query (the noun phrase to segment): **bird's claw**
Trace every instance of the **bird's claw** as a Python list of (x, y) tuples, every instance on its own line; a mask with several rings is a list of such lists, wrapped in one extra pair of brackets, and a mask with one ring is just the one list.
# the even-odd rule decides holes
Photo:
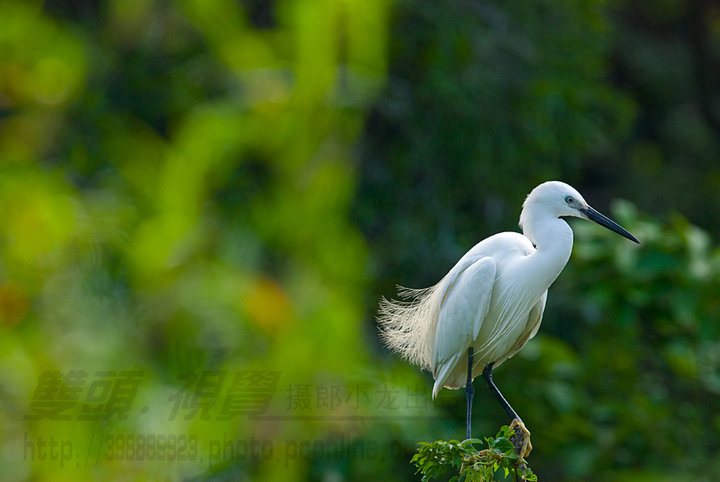
[(514, 430), (515, 432), (510, 438), (510, 440), (513, 444), (520, 458), (523, 459), (529, 455), (532, 450), (532, 445), (530, 439), (531, 434), (530, 433), (521, 419), (517, 418), (512, 421), (509, 428)]

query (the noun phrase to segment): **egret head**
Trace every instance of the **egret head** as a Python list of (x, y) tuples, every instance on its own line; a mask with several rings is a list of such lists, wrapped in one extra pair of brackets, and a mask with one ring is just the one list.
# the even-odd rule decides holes
[(587, 203), (579, 192), (569, 185), (559, 181), (548, 181), (536, 187), (528, 196), (524, 204), (520, 220), (521, 227), (529, 226), (531, 218), (541, 215), (550, 215), (554, 217), (577, 217), (595, 222), (639, 244), (639, 240), (618, 224), (594, 209)]

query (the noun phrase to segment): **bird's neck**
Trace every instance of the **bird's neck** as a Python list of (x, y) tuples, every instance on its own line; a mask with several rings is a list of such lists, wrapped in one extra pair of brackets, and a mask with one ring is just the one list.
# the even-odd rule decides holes
[(565, 220), (549, 215), (543, 216), (531, 217), (532, 222), (523, 226), (523, 234), (529, 238), (536, 248), (535, 252), (529, 256), (528, 262), (534, 263), (534, 272), (549, 285), (555, 280), (567, 263), (572, 252), (573, 240), (573, 231)]

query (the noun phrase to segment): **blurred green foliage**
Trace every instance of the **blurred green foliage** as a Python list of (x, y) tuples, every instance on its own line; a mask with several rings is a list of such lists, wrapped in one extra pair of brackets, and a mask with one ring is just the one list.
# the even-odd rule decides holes
[[(272, 24), (259, 29), (252, 14), (266, 7), (229, 1), (119, 2), (3, 2), (0, 52), (2, 125), (2, 313), (2, 464), (7, 478), (54, 479), (58, 472), (57, 464), (42, 464), (23, 442), (71, 437), (83, 454), (59, 472), (63, 478), (93, 480), (179, 478), (208, 473), (208, 459), (165, 464), (126, 456), (124, 463), (98, 455), (99, 464), (87, 464), (93, 438), (109, 434), (196, 433), (201, 454), (212, 438), (262, 437), (268, 441), (320, 437), (339, 429), (319, 422), (281, 424), (252, 422), (246, 414), (225, 422), (167, 417), (173, 394), (184, 387), (181, 376), (190, 370), (281, 370), (283, 388), (292, 382), (344, 384), (351, 367), (369, 366), (367, 343), (363, 343), (361, 290), (366, 282), (367, 247), (348, 217), (355, 180), (352, 163), (354, 143), (360, 133), (367, 106), (382, 86), (386, 75), (387, 3), (362, 1), (278, 2)], [(149, 416), (112, 417), (107, 421), (68, 421), (24, 419), (41, 373), (82, 369), (92, 378), (97, 370), (139, 369), (145, 375), (135, 404), (149, 409)], [(239, 470), (248, 478), (303, 479), (310, 461), (295, 457), (282, 465), (264, 464), (247, 456)]]
[[(355, 480), (412, 478), (410, 459), (419, 440), (450, 439), (464, 432), (463, 394), (444, 390), (436, 403), (430, 401), (430, 377), (395, 359), (379, 345), (373, 319), (379, 295), (392, 296), (395, 283), (420, 287), (436, 282), (467, 248), (492, 232), (515, 228), (523, 196), (540, 181), (556, 177), (572, 183), (600, 210), (618, 196), (611, 213), (644, 242), (638, 248), (595, 227), (577, 223), (574, 257), (552, 290), (540, 335), (497, 372), (497, 381), (534, 434), (530, 463), (541, 480), (714, 480), (720, 443), (720, 349), (718, 331), (720, 205), (714, 201), (720, 181), (717, 74), (720, 56), (719, 9), (710, 2), (543, 1), (525, 3), (411, 0), (132, 0), (0, 0), (0, 347), (0, 471), (3, 480)], [(84, 409), (104, 408), (89, 389), (110, 371), (115, 384), (132, 370), (142, 375), (127, 416), (81, 420)], [(221, 409), (234, 375), (245, 390), (257, 389), (244, 376), (254, 373), (266, 378), (267, 404), (223, 420)], [(196, 454), (179, 460), (136, 449), (161, 435), (194, 439)], [(477, 390), (474, 433), (492, 434), (504, 417), (491, 398)], [(38, 389), (50, 374), (75, 375), (86, 372), (77, 392), (56, 390), (50, 399)], [(71, 460), (40, 456), (48, 440), (72, 442)], [(47, 400), (70, 404), (65, 418), (34, 416)], [(188, 374), (223, 379), (222, 394), (189, 383)]]

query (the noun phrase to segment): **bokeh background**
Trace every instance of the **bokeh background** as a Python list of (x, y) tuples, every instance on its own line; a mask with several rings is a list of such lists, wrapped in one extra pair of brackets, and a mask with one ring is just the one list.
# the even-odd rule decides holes
[[(515, 230), (523, 197), (542, 180), (561, 179), (577, 187), (596, 208), (612, 216), (644, 242), (639, 247), (590, 223), (575, 222), (576, 244), (570, 263), (551, 290), (541, 333), (520, 353), (497, 370), (495, 379), (534, 433), (530, 464), (543, 481), (710, 481), (720, 473), (720, 139), (720, 5), (707, 0), (529, 0), (521, 2), (466, 0), (0, 0), (0, 471), (2, 480), (406, 480), (414, 473), (409, 461), (418, 441), (459, 438), (464, 434), (463, 392), (444, 390), (436, 402), (430, 400), (431, 377), (399, 360), (379, 344), (374, 318), (379, 297), (394, 297), (396, 284), (419, 288), (433, 284), (477, 241), (499, 230)], [(492, 435), (507, 420), (491, 397), (478, 388), (474, 414), (475, 435)]]

